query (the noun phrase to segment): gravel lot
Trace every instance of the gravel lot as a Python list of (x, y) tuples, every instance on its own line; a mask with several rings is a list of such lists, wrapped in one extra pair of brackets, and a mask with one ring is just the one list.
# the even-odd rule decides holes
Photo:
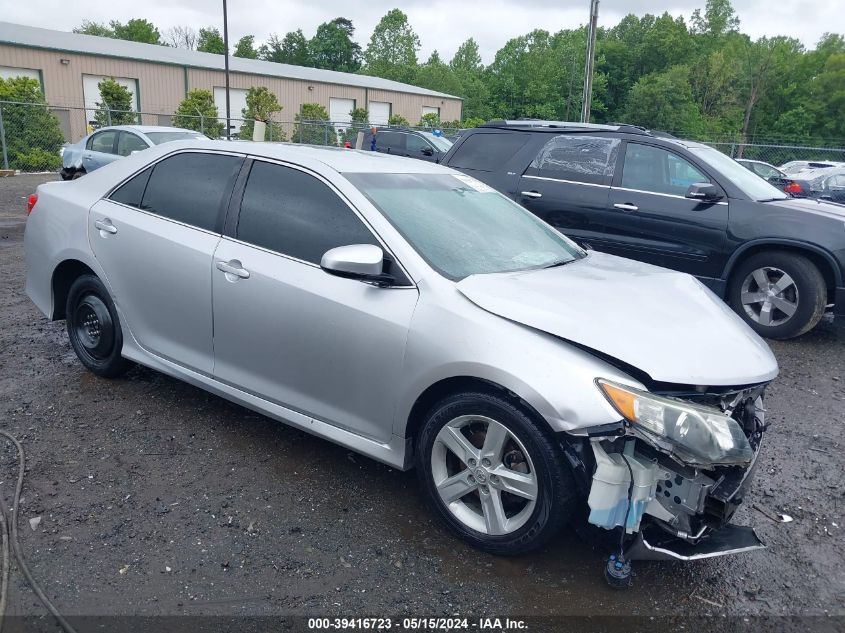
[[(0, 409), (3, 427), (21, 439), (29, 455), (21, 514), (21, 539), (33, 571), (63, 613), (82, 615), (245, 615), (443, 615), (455, 613), (482, 615), (845, 615), (843, 461), (845, 398), (845, 332), (827, 323), (797, 341), (771, 343), (782, 369), (767, 399), (769, 430), (750, 505), (740, 509), (736, 522), (754, 525), (769, 550), (691, 564), (639, 563), (633, 589), (615, 593), (603, 584), (603, 558), (568, 532), (544, 552), (516, 559), (496, 558), (471, 549), (449, 535), (424, 509), (413, 473), (402, 473), (270, 420), (156, 372), (139, 367), (119, 381), (101, 380), (83, 370), (72, 352), (62, 322), (48, 323), (24, 294), (23, 234), (25, 198), (46, 175), (0, 179)], [(9, 613), (43, 615), (43, 607), (15, 572), (10, 593)], [(2, 490), (10, 499), (15, 471), (13, 448), (0, 448)], [(783, 525), (766, 516), (786, 511), (795, 521)], [(42, 522), (32, 531), (26, 519), (38, 516)]]

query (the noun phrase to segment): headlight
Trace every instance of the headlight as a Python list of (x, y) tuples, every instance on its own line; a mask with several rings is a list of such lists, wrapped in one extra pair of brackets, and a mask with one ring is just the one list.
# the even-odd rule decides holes
[(597, 383), (611, 403), (624, 418), (645, 432), (669, 443), (671, 451), (685, 462), (706, 465), (748, 465), (753, 457), (753, 451), (739, 424), (733, 419), (718, 411), (659, 396), (623, 385), (599, 379)]

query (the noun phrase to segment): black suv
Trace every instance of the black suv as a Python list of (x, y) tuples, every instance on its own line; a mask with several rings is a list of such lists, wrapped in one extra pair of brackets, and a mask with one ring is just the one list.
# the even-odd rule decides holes
[(845, 205), (790, 197), (713, 147), (628, 125), (601, 125), (549, 122), (492, 122), (464, 133), (440, 163), (464, 172), (507, 195), (585, 247), (693, 274), (724, 300), (761, 335), (772, 338), (789, 338), (810, 331), (829, 307), (842, 323), (845, 313)]
[(452, 146), (452, 142), (444, 137), (430, 132), (405, 129), (386, 128), (377, 130), (374, 143), (373, 133), (370, 129), (364, 132), (362, 149), (415, 158), (432, 162), (439, 162)]

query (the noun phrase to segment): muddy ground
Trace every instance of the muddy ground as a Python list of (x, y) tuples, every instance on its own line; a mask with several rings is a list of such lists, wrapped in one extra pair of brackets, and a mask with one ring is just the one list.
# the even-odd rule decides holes
[[(0, 180), (0, 424), (23, 441), (29, 457), (21, 514), (21, 539), (33, 571), (63, 613), (81, 615), (328, 615), (678, 615), (845, 615), (845, 510), (843, 480), (845, 435), (845, 332), (826, 323), (797, 341), (771, 342), (782, 371), (767, 395), (769, 430), (751, 500), (737, 513), (737, 523), (755, 525), (768, 550), (691, 564), (639, 563), (635, 587), (622, 593), (607, 589), (602, 578), (603, 558), (567, 531), (547, 550), (517, 559), (498, 558), (473, 550), (451, 536), (425, 511), (413, 472), (400, 472), (278, 423), (151, 370), (137, 367), (124, 379), (105, 381), (85, 372), (70, 349), (63, 322), (49, 323), (23, 294), (24, 197), (46, 176), (21, 176)], [(46, 612), (16, 572), (10, 590), (9, 614), (40, 615)], [(14, 452), (7, 446), (0, 451), (1, 489), (9, 500), (15, 473)], [(781, 525), (767, 516), (783, 511), (795, 520)], [(32, 531), (28, 519), (41, 516), (40, 524)]]

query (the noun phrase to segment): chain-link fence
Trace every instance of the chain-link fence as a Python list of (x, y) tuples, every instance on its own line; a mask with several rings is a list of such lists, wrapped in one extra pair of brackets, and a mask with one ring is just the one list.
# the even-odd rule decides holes
[[(173, 126), (194, 130), (212, 138), (226, 138), (225, 119), (201, 114), (122, 111), (0, 101), (0, 167), (23, 172), (57, 171), (61, 166), (61, 153), (63, 145), (78, 142), (99, 127), (126, 124)], [(270, 142), (285, 142), (332, 146), (356, 145), (357, 133), (372, 127), (370, 123), (302, 120), (289, 121), (272, 119), (264, 123), (264, 140)], [(771, 143), (741, 143), (700, 139), (732, 157), (761, 160), (777, 165), (794, 160), (835, 161), (845, 162), (845, 144), (819, 144), (811, 146)], [(233, 139), (253, 140), (258, 122), (232, 117), (228, 136)], [(447, 138), (454, 138), (459, 128), (440, 128), (440, 134)], [(434, 129), (412, 126), (412, 129), (430, 131)], [(378, 125), (379, 130), (391, 127)]]

